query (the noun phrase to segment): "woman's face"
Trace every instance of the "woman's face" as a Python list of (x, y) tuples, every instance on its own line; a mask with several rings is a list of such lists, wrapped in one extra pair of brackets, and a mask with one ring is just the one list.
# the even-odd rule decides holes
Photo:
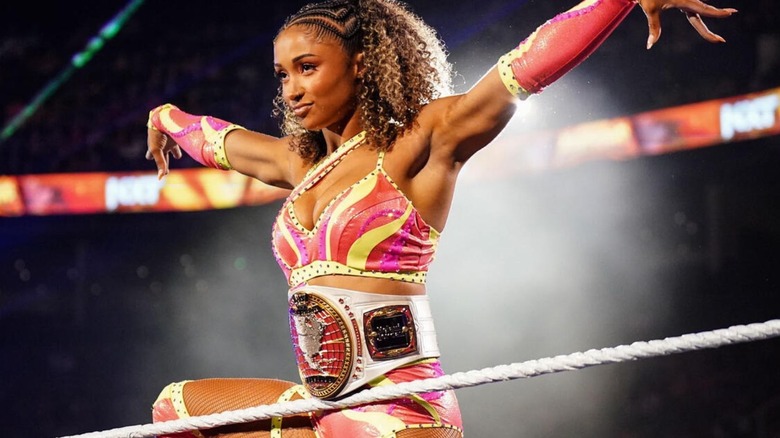
[(298, 118), (302, 126), (309, 130), (319, 130), (324, 129), (339, 130), (344, 128), (349, 120), (355, 116), (355, 96), (357, 89), (357, 77), (359, 69), (359, 56), (350, 58), (335, 38), (325, 37), (317, 38), (315, 32), (306, 26), (294, 25), (279, 34), (274, 45), (274, 66), (276, 74), (282, 85), (282, 95), (286, 103)]

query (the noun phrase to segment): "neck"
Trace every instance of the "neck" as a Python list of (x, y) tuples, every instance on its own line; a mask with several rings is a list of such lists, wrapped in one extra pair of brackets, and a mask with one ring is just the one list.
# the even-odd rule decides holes
[(345, 142), (353, 137), (363, 131), (358, 120), (355, 117), (342, 126), (333, 126), (323, 129), (322, 131), (326, 144), (328, 154), (332, 152)]

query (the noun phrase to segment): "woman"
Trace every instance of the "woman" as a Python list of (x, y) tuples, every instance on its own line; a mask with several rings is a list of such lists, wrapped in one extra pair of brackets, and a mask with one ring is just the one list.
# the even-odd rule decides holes
[[(539, 27), (531, 36), (507, 54), (465, 94), (450, 95), (450, 69), (436, 33), (395, 0), (334, 0), (306, 6), (286, 21), (274, 41), (274, 68), (282, 86), (275, 102), (285, 136), (280, 138), (254, 132), (213, 117), (190, 115), (169, 104), (150, 112), (148, 158), (155, 160), (161, 178), (169, 172), (168, 155), (180, 158), (183, 150), (204, 165), (226, 170), (232, 169), (275, 186), (292, 189), (273, 227), (273, 250), (289, 284), (290, 326), (302, 384), (260, 379), (215, 379), (175, 383), (164, 389), (154, 406), (155, 422), (306, 397), (335, 398), (368, 387), (442, 375), (435, 333), (425, 290), (425, 276), (448, 215), (458, 172), (469, 158), (496, 137), (514, 113), (516, 101), (544, 88), (590, 55), (636, 5), (632, 0), (588, 0)], [(462, 437), (461, 417), (454, 394), (450, 391), (424, 394), (354, 408), (189, 433), (185, 436), (443, 437)], [(724, 40), (707, 29), (700, 17), (727, 17), (736, 10), (715, 8), (694, 0), (639, 0), (649, 22), (648, 49), (659, 39), (661, 9), (680, 8), (703, 38), (713, 42)]]

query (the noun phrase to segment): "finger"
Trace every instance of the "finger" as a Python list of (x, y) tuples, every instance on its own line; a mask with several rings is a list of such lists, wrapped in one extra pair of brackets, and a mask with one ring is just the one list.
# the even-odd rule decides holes
[(164, 147), (167, 141), (167, 136), (161, 132), (155, 129), (148, 129), (148, 135), (147, 139), (148, 147), (147, 156), (151, 155), (155, 163), (158, 170), (158, 179), (161, 179), (169, 173), (168, 160), (167, 154), (164, 151)]
[(177, 144), (173, 144), (175, 145), (171, 148), (171, 152), (175, 159), (181, 159), (183, 155), (180, 146)]
[(687, 18), (689, 22), (704, 39), (710, 42), (715, 43), (721, 43), (725, 42), (725, 39), (709, 30), (699, 14), (685, 12)]
[(732, 8), (717, 8), (699, 0), (680, 0), (675, 6), (684, 11), (690, 13), (697, 14), (701, 16), (715, 18), (726, 18), (737, 12), (737, 10)]
[(661, 35), (661, 31), (660, 10), (654, 9), (655, 10), (644, 11), (648, 21), (649, 34), (647, 42), (647, 48), (648, 50), (657, 42)]

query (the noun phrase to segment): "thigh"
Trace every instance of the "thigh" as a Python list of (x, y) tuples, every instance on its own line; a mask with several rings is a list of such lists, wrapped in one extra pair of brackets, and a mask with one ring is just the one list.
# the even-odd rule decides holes
[[(227, 411), (300, 399), (304, 397), (305, 391), (301, 386), (285, 381), (269, 379), (205, 379), (172, 384), (166, 388), (155, 403), (153, 414), (155, 421), (161, 421), (212, 414)], [(296, 416), (225, 426), (189, 434), (194, 438), (207, 437), (244, 438), (254, 437), (315, 438), (309, 414), (302, 414)], [(179, 438), (188, 434), (169, 436)]]
[(445, 391), (411, 396), (331, 411), (317, 412), (311, 415), (320, 438), (340, 438), (344, 437), (359, 438), (462, 438), (462, 425), (455, 395), (450, 391)]
[[(313, 413), (312, 418), (319, 436), (323, 438), (360, 437), (399, 438), (460, 438), (462, 434), (462, 421), (456, 396), (453, 391), (437, 391), (428, 393), (407, 396), (392, 400), (383, 401), (332, 411)], [(405, 382), (441, 376), (443, 372), (438, 362), (429, 360), (394, 370), (371, 382), (368, 386), (385, 386)]]

